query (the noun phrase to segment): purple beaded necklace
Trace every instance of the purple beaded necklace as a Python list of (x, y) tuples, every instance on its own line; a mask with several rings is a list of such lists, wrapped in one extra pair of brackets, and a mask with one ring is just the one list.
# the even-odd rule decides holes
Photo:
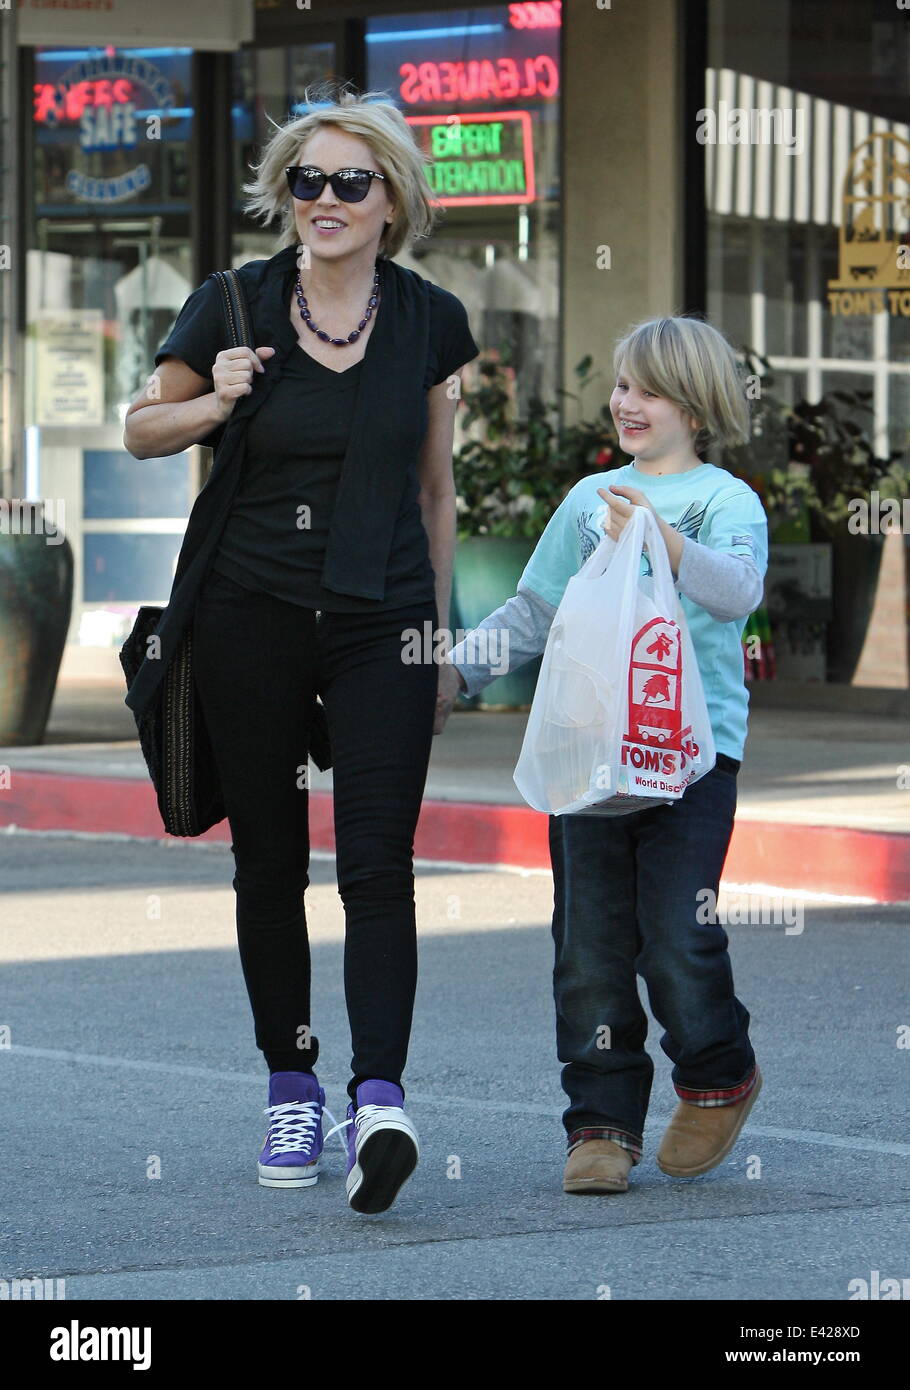
[(295, 293), (303, 322), (313, 331), (320, 340), (338, 346), (345, 346), (355, 342), (366, 327), (378, 302), (379, 280), (379, 261), (376, 262), (372, 291), (363, 317), (356, 329), (345, 338), (335, 338), (319, 328), (313, 321), (301, 284), (299, 270), (296, 278)]

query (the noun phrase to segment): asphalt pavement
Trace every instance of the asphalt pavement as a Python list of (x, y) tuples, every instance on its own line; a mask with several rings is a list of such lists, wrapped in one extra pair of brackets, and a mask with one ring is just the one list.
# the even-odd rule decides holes
[[(266, 1069), (257, 1051), (234, 938), (231, 856), (226, 846), (131, 842), (16, 832), (0, 834), (0, 1029), (2, 1124), (0, 1175), (0, 1277), (64, 1278), (67, 1299), (198, 1300), (587, 1300), (846, 1300), (852, 1280), (910, 1276), (910, 1136), (907, 1119), (910, 936), (905, 907), (808, 906), (801, 932), (761, 924), (728, 927), (737, 992), (752, 1013), (752, 1036), (766, 1083), (733, 1154), (711, 1174), (684, 1182), (663, 1176), (653, 1158), (675, 1100), (656, 1024), (648, 1037), (656, 1072), (643, 1158), (625, 1195), (577, 1197), (562, 1193), (562, 1099), (553, 1042), (549, 925), (553, 884), (549, 874), (417, 868), (420, 981), (407, 1085), (407, 1105), (421, 1134), (421, 1162), (393, 1208), (382, 1216), (358, 1217), (345, 1204), (343, 1147), (333, 1138), (316, 1188), (284, 1192), (258, 1187), (255, 1164), (265, 1127)], [(343, 1117), (350, 1048), (342, 989), (343, 915), (330, 857), (313, 860), (306, 906), (313, 946), (314, 1017), (329, 1108)]]

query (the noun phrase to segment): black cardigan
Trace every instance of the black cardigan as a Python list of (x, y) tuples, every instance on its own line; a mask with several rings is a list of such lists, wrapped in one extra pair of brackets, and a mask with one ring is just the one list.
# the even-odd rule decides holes
[[(379, 260), (381, 301), (365, 351), (354, 418), (331, 523), (322, 578), (323, 585), (338, 592), (380, 600), (384, 597), (386, 565), (408, 469), (421, 446), (427, 420), (424, 380), (430, 321), (428, 282), (415, 273), (383, 257)], [(157, 659), (145, 658), (124, 701), (138, 716), (148, 708), (194, 610), (195, 598), (217, 549), (239, 482), (245, 446), (245, 423), (267, 397), (299, 340), (287, 312), (299, 253), (293, 244), (269, 259), (246, 263), (238, 272), (247, 296), (256, 344), (277, 348), (262, 373), (254, 373), (252, 394), (239, 398), (227, 422), (202, 442), (217, 446), (212, 471), (192, 508), (178, 560), (169, 602), (157, 627), (162, 649)]]

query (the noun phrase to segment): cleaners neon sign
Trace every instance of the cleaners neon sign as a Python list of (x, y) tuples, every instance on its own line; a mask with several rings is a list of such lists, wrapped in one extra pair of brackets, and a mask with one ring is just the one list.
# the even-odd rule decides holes
[(478, 101), (555, 98), (559, 91), (559, 71), (557, 61), (547, 53), (520, 59), (508, 57), (466, 61), (403, 63), (399, 69), (401, 100), (408, 105), (420, 104), (463, 103)]
[(474, 114), (462, 117), (412, 116), (406, 117), (421, 147), (434, 161), (427, 168), (427, 178), (441, 206), (456, 206), (529, 203), (536, 198), (530, 112), (513, 110)]

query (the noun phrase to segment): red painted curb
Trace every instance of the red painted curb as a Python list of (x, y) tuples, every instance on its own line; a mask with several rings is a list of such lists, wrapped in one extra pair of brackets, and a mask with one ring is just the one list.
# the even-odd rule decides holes
[(737, 820), (724, 868), (724, 879), (731, 883), (764, 883), (796, 892), (826, 893), (869, 898), (880, 904), (910, 901), (910, 835), (844, 827), (808, 825), (791, 822), (767, 822), (743, 819)]
[[(910, 902), (910, 835), (837, 827), (742, 819), (737, 821), (723, 876), (730, 883), (762, 883), (796, 893), (809, 892), (864, 897), (878, 903)], [(166, 840), (151, 783), (145, 780), (95, 777), (12, 770), (9, 788), (0, 788), (0, 826), (122, 834)], [(548, 818), (526, 807), (476, 802), (424, 801), (415, 839), (415, 856), (421, 859), (548, 869)], [(332, 793), (316, 791), (310, 793), (310, 840), (313, 849), (334, 851)], [(203, 841), (230, 843), (230, 832), (225, 821), (198, 838)]]

